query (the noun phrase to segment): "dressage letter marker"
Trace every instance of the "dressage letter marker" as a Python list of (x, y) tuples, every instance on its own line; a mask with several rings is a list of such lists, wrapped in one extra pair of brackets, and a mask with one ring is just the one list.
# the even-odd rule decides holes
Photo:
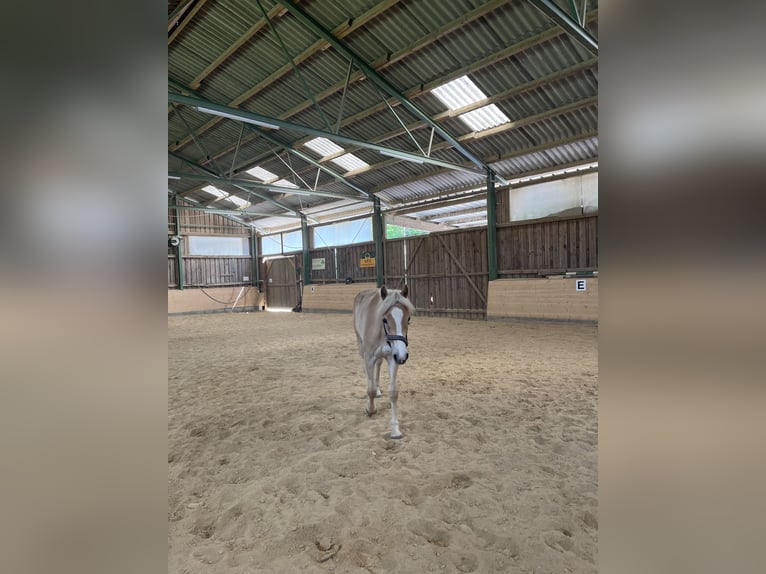
[(576, 280), (576, 291), (586, 291), (586, 280), (584, 279), (580, 279)]

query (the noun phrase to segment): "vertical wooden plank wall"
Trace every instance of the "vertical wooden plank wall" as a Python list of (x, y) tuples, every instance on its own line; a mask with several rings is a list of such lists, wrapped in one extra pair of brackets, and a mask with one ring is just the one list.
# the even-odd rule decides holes
[[(175, 235), (176, 216), (180, 219), (182, 248), (184, 268), (184, 284), (188, 287), (221, 286), (245, 284), (251, 284), (254, 279), (251, 256), (189, 256), (189, 235), (196, 235), (238, 237), (248, 238), (252, 235), (250, 228), (217, 214), (211, 214), (196, 210), (182, 210), (168, 209), (168, 236)], [(178, 271), (175, 259), (175, 248), (168, 247), (168, 288), (178, 286)], [(179, 200), (179, 205), (190, 206)]]
[(405, 270), (404, 245), (407, 249), (407, 267), (406, 279), (411, 298), (420, 314), (428, 315), (473, 318), (483, 318), (486, 313), (486, 302), (488, 278), (486, 240), (486, 228), (437, 233), (388, 242), (386, 284), (391, 287), (397, 287)]
[(572, 271), (596, 270), (598, 266), (598, 245), (597, 234), (598, 216), (576, 217), (575, 218), (538, 220), (533, 222), (508, 223), (498, 226), (498, 268), (500, 277), (534, 277)]
[[(375, 282), (375, 267), (367, 268), (361, 268), (360, 263), (364, 253), (376, 251), (374, 242), (363, 243), (332, 248), (323, 248), (310, 250), (310, 258), (325, 258), (326, 266), (325, 270), (311, 270), (312, 283), (344, 283), (347, 277), (351, 277), (354, 282)], [(337, 277), (336, 279), (335, 259), (337, 259)]]

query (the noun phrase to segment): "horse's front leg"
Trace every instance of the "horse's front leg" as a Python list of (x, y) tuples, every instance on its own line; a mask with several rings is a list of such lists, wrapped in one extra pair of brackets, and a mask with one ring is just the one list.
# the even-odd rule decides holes
[(392, 415), (391, 418), (391, 439), (397, 439), (403, 437), (399, 429), (397, 413), (398, 388), (397, 386), (396, 377), (399, 365), (393, 357), (388, 357), (388, 365), (390, 381), (388, 393), (391, 406)]
[(376, 398), (380, 398), (382, 394), (380, 390), (380, 373), (382, 361), (382, 358), (379, 358), (376, 362), (374, 367), (375, 375), (375, 380)]
[(369, 417), (376, 413), (375, 403), (374, 402), (378, 392), (378, 386), (376, 382), (376, 371), (379, 377), (379, 360), (374, 357), (365, 361), (365, 369), (368, 381), (367, 382), (368, 405), (365, 411)]

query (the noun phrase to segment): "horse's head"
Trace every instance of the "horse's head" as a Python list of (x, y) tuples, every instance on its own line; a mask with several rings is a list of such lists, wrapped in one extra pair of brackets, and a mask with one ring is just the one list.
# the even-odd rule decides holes
[(393, 359), (400, 365), (406, 362), (409, 355), (407, 349), (408, 344), (407, 335), (410, 318), (415, 306), (407, 299), (408, 289), (406, 284), (401, 291), (388, 291), (385, 286), (380, 287), (381, 298), (384, 302), (382, 323), (387, 342), (391, 346)]

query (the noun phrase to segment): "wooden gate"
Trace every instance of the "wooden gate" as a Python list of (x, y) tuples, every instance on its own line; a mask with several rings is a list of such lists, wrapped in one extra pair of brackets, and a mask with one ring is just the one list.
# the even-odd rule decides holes
[(266, 305), (271, 308), (279, 308), (296, 309), (300, 300), (300, 283), (296, 267), (295, 256), (289, 256), (279, 258), (267, 259), (265, 263)]
[(435, 233), (424, 236), (386, 241), (386, 285), (400, 289), (405, 280), (409, 284), (410, 298), (415, 304), (418, 314), (479, 319), (486, 317), (486, 304), (488, 277), (486, 247), (486, 228)]

